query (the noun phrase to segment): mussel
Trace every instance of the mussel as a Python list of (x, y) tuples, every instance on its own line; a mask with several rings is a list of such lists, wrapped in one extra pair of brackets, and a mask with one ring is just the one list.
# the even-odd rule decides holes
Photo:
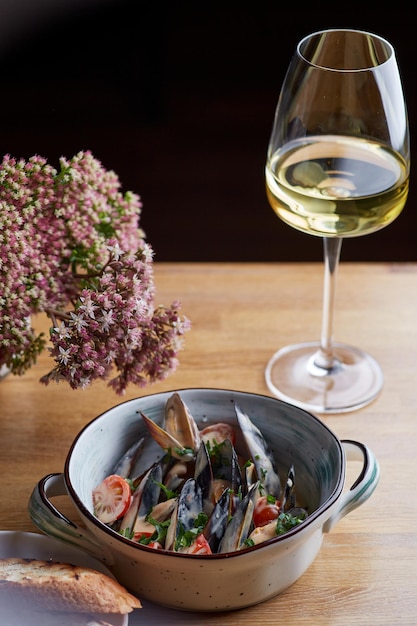
[[(238, 404), (234, 404), (236, 423), (234, 427), (225, 423), (212, 424), (200, 432), (196, 422), (178, 393), (174, 393), (166, 403), (163, 427), (158, 425), (142, 413), (141, 416), (151, 438), (166, 453), (139, 477), (129, 476), (138, 453), (146, 444), (143, 439), (129, 449), (116, 466), (120, 473), (130, 480), (134, 489), (129, 509), (115, 529), (136, 541), (158, 535), (158, 543), (163, 549), (194, 554), (206, 554), (232, 552), (274, 537), (282, 531), (282, 519), (267, 523), (262, 527), (255, 527), (254, 512), (260, 497), (269, 496), (280, 505), (280, 514), (288, 524), (301, 522), (308, 513), (297, 503), (294, 466), (289, 467), (282, 487), (273, 456), (262, 433)], [(235, 449), (234, 441), (244, 442), (244, 449)]]

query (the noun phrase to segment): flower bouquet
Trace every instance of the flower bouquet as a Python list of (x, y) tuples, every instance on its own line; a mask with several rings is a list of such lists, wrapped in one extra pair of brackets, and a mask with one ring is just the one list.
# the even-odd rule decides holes
[(30, 367), (49, 343), (43, 333), (37, 334), (31, 326), (32, 317), (41, 312), (46, 313), (52, 322), (49, 338), (54, 367), (40, 379), (42, 383), (65, 380), (73, 389), (84, 388), (97, 379), (105, 379), (118, 395), (123, 395), (129, 382), (140, 386), (163, 379), (176, 369), (184, 334), (190, 327), (190, 321), (179, 313), (180, 305), (176, 301), (169, 307), (154, 305), (153, 252), (139, 226), (139, 219), (142, 206), (138, 195), (131, 192), (122, 193), (119, 179), (114, 172), (106, 170), (90, 151), (77, 153), (71, 160), (61, 157), (58, 171), (40, 156), (18, 160), (6, 155), (0, 164), (0, 367), (7, 366), (11, 372), (20, 375)]

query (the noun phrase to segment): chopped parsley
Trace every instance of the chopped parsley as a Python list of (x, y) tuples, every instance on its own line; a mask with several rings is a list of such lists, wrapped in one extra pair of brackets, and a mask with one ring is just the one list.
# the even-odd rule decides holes
[(301, 523), (306, 518), (306, 514), (298, 516), (293, 516), (289, 513), (280, 513), (277, 520), (276, 529), (276, 534), (279, 535), (283, 534)]

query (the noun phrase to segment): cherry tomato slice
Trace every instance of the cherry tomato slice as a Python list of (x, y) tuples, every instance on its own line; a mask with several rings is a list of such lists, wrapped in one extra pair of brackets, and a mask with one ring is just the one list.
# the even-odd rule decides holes
[(93, 490), (93, 500), (94, 512), (97, 518), (102, 522), (106, 524), (110, 524), (123, 516), (128, 509), (131, 501), (131, 490), (127, 481), (119, 475), (114, 474), (107, 477)]
[(233, 445), (235, 442), (236, 436), (234, 428), (230, 424), (220, 422), (220, 423), (213, 424), (206, 427), (201, 431), (201, 436), (202, 440), (206, 443), (208, 442), (212, 443), (221, 444), (224, 440), (229, 439)]
[(203, 534), (199, 534), (191, 546), (180, 551), (182, 552), (195, 555), (212, 554), (212, 551), (206, 539)]
[(150, 538), (154, 533), (153, 532), (145, 531), (142, 530), (134, 533), (133, 540), (139, 543), (141, 543), (141, 540)]
[(276, 500), (275, 502), (270, 502), (267, 496), (260, 497), (255, 506), (253, 514), (253, 520), (255, 527), (260, 527), (265, 525), (269, 522), (278, 518), (280, 510), (280, 502)]

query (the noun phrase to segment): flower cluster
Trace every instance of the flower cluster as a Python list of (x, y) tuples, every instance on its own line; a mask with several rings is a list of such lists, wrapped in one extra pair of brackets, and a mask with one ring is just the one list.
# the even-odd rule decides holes
[(32, 316), (44, 311), (52, 321), (50, 352), (56, 362), (54, 368), (40, 380), (44, 382), (66, 380), (73, 389), (84, 388), (97, 378), (110, 379), (108, 384), (121, 396), (129, 383), (141, 386), (164, 378), (176, 369), (178, 362), (177, 355), (182, 346), (184, 333), (190, 328), (189, 320), (179, 313), (180, 305), (177, 301), (169, 307), (154, 307), (153, 253), (138, 223), (142, 206), (138, 196), (130, 192), (122, 194), (120, 182), (115, 172), (107, 171), (88, 151), (79, 153), (70, 160), (61, 157), (59, 172), (40, 156), (18, 160), (6, 155), (0, 165), (0, 366), (5, 365), (15, 374), (21, 374), (30, 367), (47, 344), (46, 337), (35, 332), (30, 323)]

